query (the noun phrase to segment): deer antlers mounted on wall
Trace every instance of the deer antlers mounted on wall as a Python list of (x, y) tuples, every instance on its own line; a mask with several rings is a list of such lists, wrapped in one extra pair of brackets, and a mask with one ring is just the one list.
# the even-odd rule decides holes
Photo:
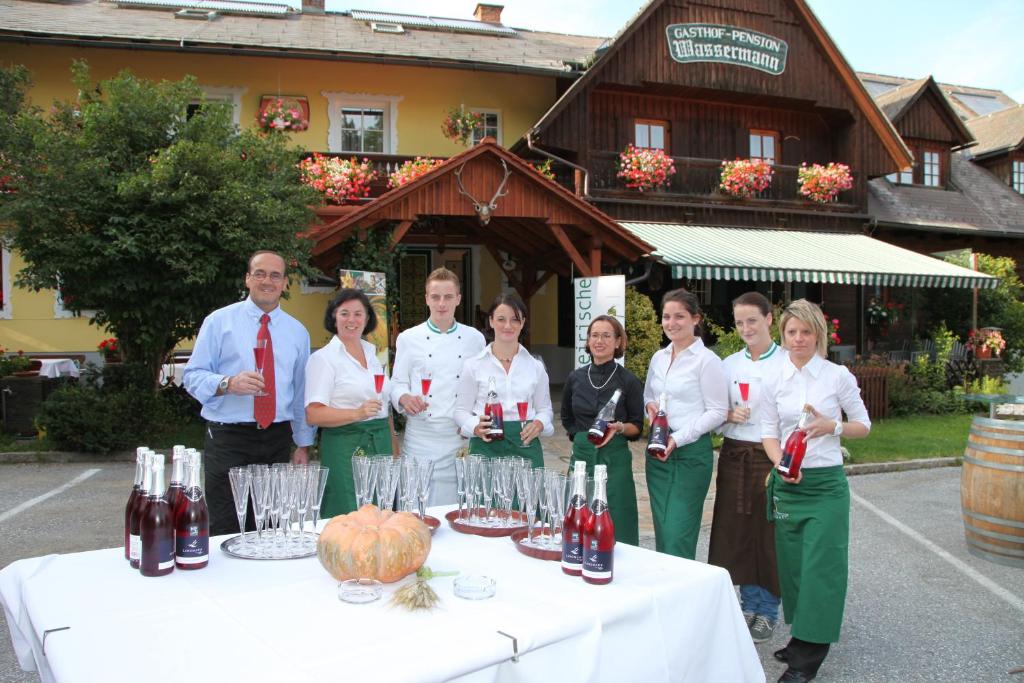
[(476, 200), (465, 188), (461, 179), (461, 174), (464, 168), (465, 164), (459, 167), (454, 173), (458, 183), (460, 193), (468, 197), (472, 203), (480, 221), (481, 225), (486, 226), (489, 222), (493, 212), (497, 207), (496, 200), (508, 193), (504, 189), (511, 174), (504, 159), (500, 159), (504, 172), (504, 176), (495, 193), (491, 200), (486, 203), (482, 203)]

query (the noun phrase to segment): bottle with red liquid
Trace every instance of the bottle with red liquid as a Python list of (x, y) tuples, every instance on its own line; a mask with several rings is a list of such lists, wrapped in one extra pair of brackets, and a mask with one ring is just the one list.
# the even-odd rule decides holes
[(149, 488), (151, 484), (151, 473), (153, 452), (147, 448), (143, 458), (143, 476), (141, 485), (130, 514), (129, 523), (129, 558), (130, 566), (134, 569), (139, 569), (141, 560), (141, 548), (140, 527), (141, 519), (148, 502)]
[(175, 544), (175, 564), (178, 569), (189, 570), (200, 569), (208, 566), (209, 554), (209, 518), (208, 509), (200, 479), (201, 465), (201, 457), (197, 452), (188, 453), (188, 473), (182, 495), (174, 512)]
[(664, 392), (660, 395), (659, 402), (659, 408), (657, 413), (651, 424), (647, 451), (648, 455), (659, 458), (663, 457), (667, 449), (670, 433), (666, 410), (666, 395)]
[(578, 459), (574, 464), (571, 493), (563, 523), (562, 538), (562, 558), (561, 562), (563, 572), (572, 576), (580, 576), (582, 572), (583, 552), (583, 529), (588, 512), (586, 496), (586, 462)]
[(131, 516), (141, 489), (145, 472), (145, 456), (148, 449), (144, 446), (141, 446), (136, 449), (136, 466), (133, 486), (125, 508), (124, 521), (124, 549), (125, 559), (130, 561), (131, 557)]
[(583, 554), (582, 575), (584, 582), (601, 585), (610, 583), (613, 578), (613, 567), (615, 542), (614, 527), (607, 501), (607, 465), (597, 464), (594, 471), (594, 495), (590, 507), (590, 511), (583, 528)]
[(491, 420), (490, 426), (487, 431), (487, 435), (491, 440), (496, 441), (504, 440), (504, 429), (503, 410), (502, 405), (498, 398), (495, 380), (493, 376), (489, 378), (488, 392), (485, 407), (485, 413)]
[(780, 472), (790, 478), (797, 478), (806, 450), (807, 427), (814, 418), (811, 405), (805, 405), (796, 429), (787, 438), (783, 451), (783, 455), (777, 467)]
[(172, 448), (172, 461), (170, 473), (170, 484), (167, 490), (165, 497), (172, 511), (176, 510), (184, 489), (185, 465), (185, 446), (181, 445), (174, 445)]
[(604, 406), (598, 414), (588, 432), (588, 440), (595, 445), (601, 444), (604, 440), (610, 423), (615, 421), (615, 412), (618, 401), (621, 395), (621, 389), (616, 389), (611, 398)]
[(142, 575), (149, 577), (166, 575), (174, 570), (174, 521), (171, 509), (163, 494), (165, 483), (163, 454), (154, 454), (152, 458), (149, 492), (147, 498), (147, 503), (140, 520), (141, 561), (140, 570)]

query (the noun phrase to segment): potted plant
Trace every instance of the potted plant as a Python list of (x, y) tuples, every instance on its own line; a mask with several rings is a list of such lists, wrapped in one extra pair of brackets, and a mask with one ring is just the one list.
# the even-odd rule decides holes
[(852, 176), (848, 166), (840, 163), (830, 162), (826, 167), (816, 163), (809, 166), (804, 162), (798, 171), (798, 181), (800, 194), (816, 202), (823, 203), (834, 201), (838, 193), (852, 188)]
[(472, 137), (473, 131), (484, 123), (484, 116), (475, 112), (467, 112), (461, 106), (448, 111), (441, 125), (443, 135), (448, 139), (465, 146)]
[(554, 172), (552, 169), (552, 159), (547, 159), (542, 163), (530, 165), (541, 175), (548, 180), (555, 181), (556, 177)]
[(417, 157), (413, 160), (408, 160), (393, 172), (389, 175), (388, 188), (392, 188), (399, 187), (433, 170), (442, 164), (444, 160), (421, 157)]
[(724, 193), (737, 198), (748, 198), (767, 189), (770, 185), (774, 172), (773, 165), (762, 159), (736, 159), (732, 161), (722, 161), (719, 189)]
[(981, 359), (986, 359), (994, 357), (1000, 357), (1002, 352), (1005, 348), (1006, 344), (1004, 337), (1002, 336), (1000, 328), (987, 327), (980, 330), (970, 330), (966, 345), (968, 349), (974, 353), (976, 358)]
[(20, 376), (33, 375), (37, 375), (38, 371), (34, 372), (30, 370), (32, 363), (31, 359), (20, 350), (15, 354), (10, 354), (4, 355), (4, 349), (0, 348), (0, 377), (4, 377), (10, 375)]
[(661, 149), (639, 148), (631, 144), (619, 155), (619, 169), (616, 177), (623, 179), (627, 188), (634, 189), (642, 192), (669, 185), (671, 178), (676, 172), (673, 160)]
[(372, 169), (368, 159), (358, 160), (354, 157), (347, 159), (325, 156), (315, 152), (311, 157), (302, 160), (299, 165), (302, 181), (321, 192), (328, 203), (341, 204), (368, 196), (370, 191), (370, 183), (377, 177), (377, 172)]
[(99, 351), (103, 356), (106, 364), (121, 362), (121, 361), (119, 344), (117, 338), (108, 338), (100, 342), (97, 347)]
[(257, 122), (261, 130), (268, 132), (299, 131), (307, 130), (309, 123), (304, 112), (294, 101), (287, 101), (281, 97), (271, 101), (257, 114)]

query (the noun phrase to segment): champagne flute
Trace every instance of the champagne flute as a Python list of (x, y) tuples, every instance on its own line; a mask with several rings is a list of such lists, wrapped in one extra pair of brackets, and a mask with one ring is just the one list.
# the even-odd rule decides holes
[(523, 441), (521, 434), (522, 429), (525, 428), (527, 420), (529, 408), (529, 401), (528, 397), (521, 400), (516, 403), (520, 425), (520, 447), (524, 448), (528, 447)]
[(432, 374), (430, 370), (425, 369), (421, 371), (421, 377), (420, 381), (421, 387), (421, 395), (424, 401), (428, 398), (432, 381)]
[(466, 499), (466, 457), (455, 457), (456, 482), (457, 488), (458, 520), (463, 518), (463, 506)]
[(245, 532), (245, 522), (247, 514), (248, 499), (249, 489), (251, 481), (251, 475), (247, 467), (234, 467), (229, 470), (229, 478), (237, 516), (240, 528), (241, 545), (245, 546), (248, 542)]
[[(255, 362), (255, 371), (262, 380), (265, 366), (265, 359), (267, 347), (267, 339), (262, 339), (258, 338), (253, 349)], [(256, 394), (256, 396), (266, 396), (269, 394), (261, 388)]]
[(374, 381), (375, 391), (380, 399), (383, 389), (385, 376), (383, 372), (374, 374)]
[(749, 382), (738, 382), (738, 387), (740, 395), (741, 401), (741, 407), (748, 408), (750, 384)]
[(329, 472), (329, 468), (320, 466), (316, 468), (316, 476), (311, 478), (316, 480), (316, 490), (314, 496), (311, 500), (311, 504), (313, 515), (313, 531), (316, 532), (320, 518), (320, 512), (322, 500), (324, 494)]

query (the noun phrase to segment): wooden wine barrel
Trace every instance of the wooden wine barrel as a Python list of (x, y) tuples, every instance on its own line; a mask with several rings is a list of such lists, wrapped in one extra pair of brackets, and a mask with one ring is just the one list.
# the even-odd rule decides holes
[(967, 546), (971, 554), (997, 563), (1024, 568), (1024, 421), (1006, 420), (975, 416), (971, 426), (963, 461), (961, 484), (962, 510)]

